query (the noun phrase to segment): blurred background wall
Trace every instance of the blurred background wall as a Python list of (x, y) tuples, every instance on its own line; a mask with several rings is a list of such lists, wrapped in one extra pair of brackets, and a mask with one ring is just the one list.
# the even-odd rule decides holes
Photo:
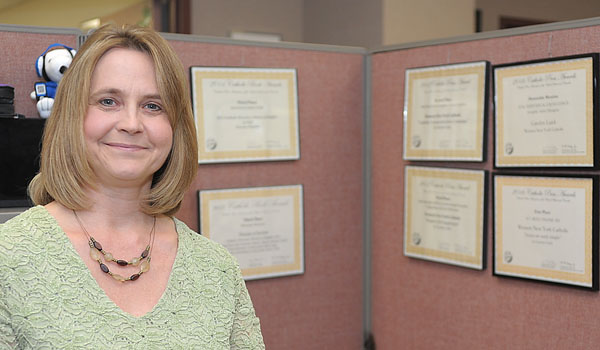
[(255, 40), (299, 42), (372, 48), (470, 34), (481, 31), (489, 31), (520, 26), (579, 19), (600, 16), (600, 2), (592, 0), (547, 0), (542, 3), (536, 0), (313, 0), (114, 0), (92, 1), (68, 0), (0, 0), (0, 23), (55, 27), (75, 27), (85, 31), (109, 21), (118, 24), (133, 23), (150, 26), (160, 31)]

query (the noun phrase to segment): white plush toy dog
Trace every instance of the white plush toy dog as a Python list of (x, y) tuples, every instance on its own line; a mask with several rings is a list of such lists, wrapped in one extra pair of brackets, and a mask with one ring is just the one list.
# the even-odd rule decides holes
[(70, 65), (77, 51), (63, 44), (54, 43), (50, 45), (38, 58), (36, 62), (36, 71), (38, 76), (44, 78), (45, 82), (39, 82), (35, 83), (34, 90), (31, 94), (31, 98), (37, 101), (36, 107), (41, 118), (49, 118), (53, 106), (56, 89), (66, 70)]

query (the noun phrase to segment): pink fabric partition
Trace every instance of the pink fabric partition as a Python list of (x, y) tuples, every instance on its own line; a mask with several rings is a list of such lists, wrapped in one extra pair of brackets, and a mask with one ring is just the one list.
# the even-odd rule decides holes
[(170, 40), (185, 66), (232, 66), (297, 69), (301, 160), (289, 161), (200, 165), (198, 175), (177, 216), (193, 228), (198, 228), (197, 190), (212, 189), (303, 184), (304, 203), (305, 275), (250, 281), (247, 285), (261, 323), (266, 349), (360, 349), (362, 345), (362, 305), (363, 301), (362, 280), (363, 273), (362, 238), (362, 172), (363, 74), (364, 54), (220, 44)]
[[(600, 51), (600, 25), (581, 28), (546, 32), (381, 52), (372, 55), (372, 252), (372, 326), (378, 350), (401, 349), (595, 349), (600, 342), (596, 316), (600, 309), (600, 297), (598, 293), (555, 285), (492, 276), (492, 196), (488, 195), (487, 224), (487, 270), (479, 271), (404, 257), (403, 252), (404, 168), (407, 164), (493, 170), (493, 114), (490, 95), (490, 107), (487, 114), (487, 160), (481, 163), (449, 162), (407, 162), (402, 159), (403, 136), (404, 76), (406, 68), (484, 60), (497, 64)], [(491, 185), (487, 189), (491, 195)]]

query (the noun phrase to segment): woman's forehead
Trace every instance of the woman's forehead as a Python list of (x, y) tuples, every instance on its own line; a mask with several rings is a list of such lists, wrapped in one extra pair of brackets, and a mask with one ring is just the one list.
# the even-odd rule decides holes
[(90, 90), (94, 91), (99, 89), (128, 90), (134, 89), (143, 91), (149, 94), (158, 94), (158, 88), (156, 78), (156, 74), (153, 61), (149, 55), (138, 50), (122, 48), (113, 48), (105, 53), (98, 61), (92, 73)]

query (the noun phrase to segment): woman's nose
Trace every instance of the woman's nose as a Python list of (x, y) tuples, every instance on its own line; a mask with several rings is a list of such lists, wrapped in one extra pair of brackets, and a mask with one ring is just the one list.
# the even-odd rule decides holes
[(139, 110), (135, 107), (130, 107), (123, 109), (122, 114), (119, 120), (118, 126), (119, 130), (121, 130), (132, 134), (140, 132), (143, 130), (143, 124), (140, 118)]

